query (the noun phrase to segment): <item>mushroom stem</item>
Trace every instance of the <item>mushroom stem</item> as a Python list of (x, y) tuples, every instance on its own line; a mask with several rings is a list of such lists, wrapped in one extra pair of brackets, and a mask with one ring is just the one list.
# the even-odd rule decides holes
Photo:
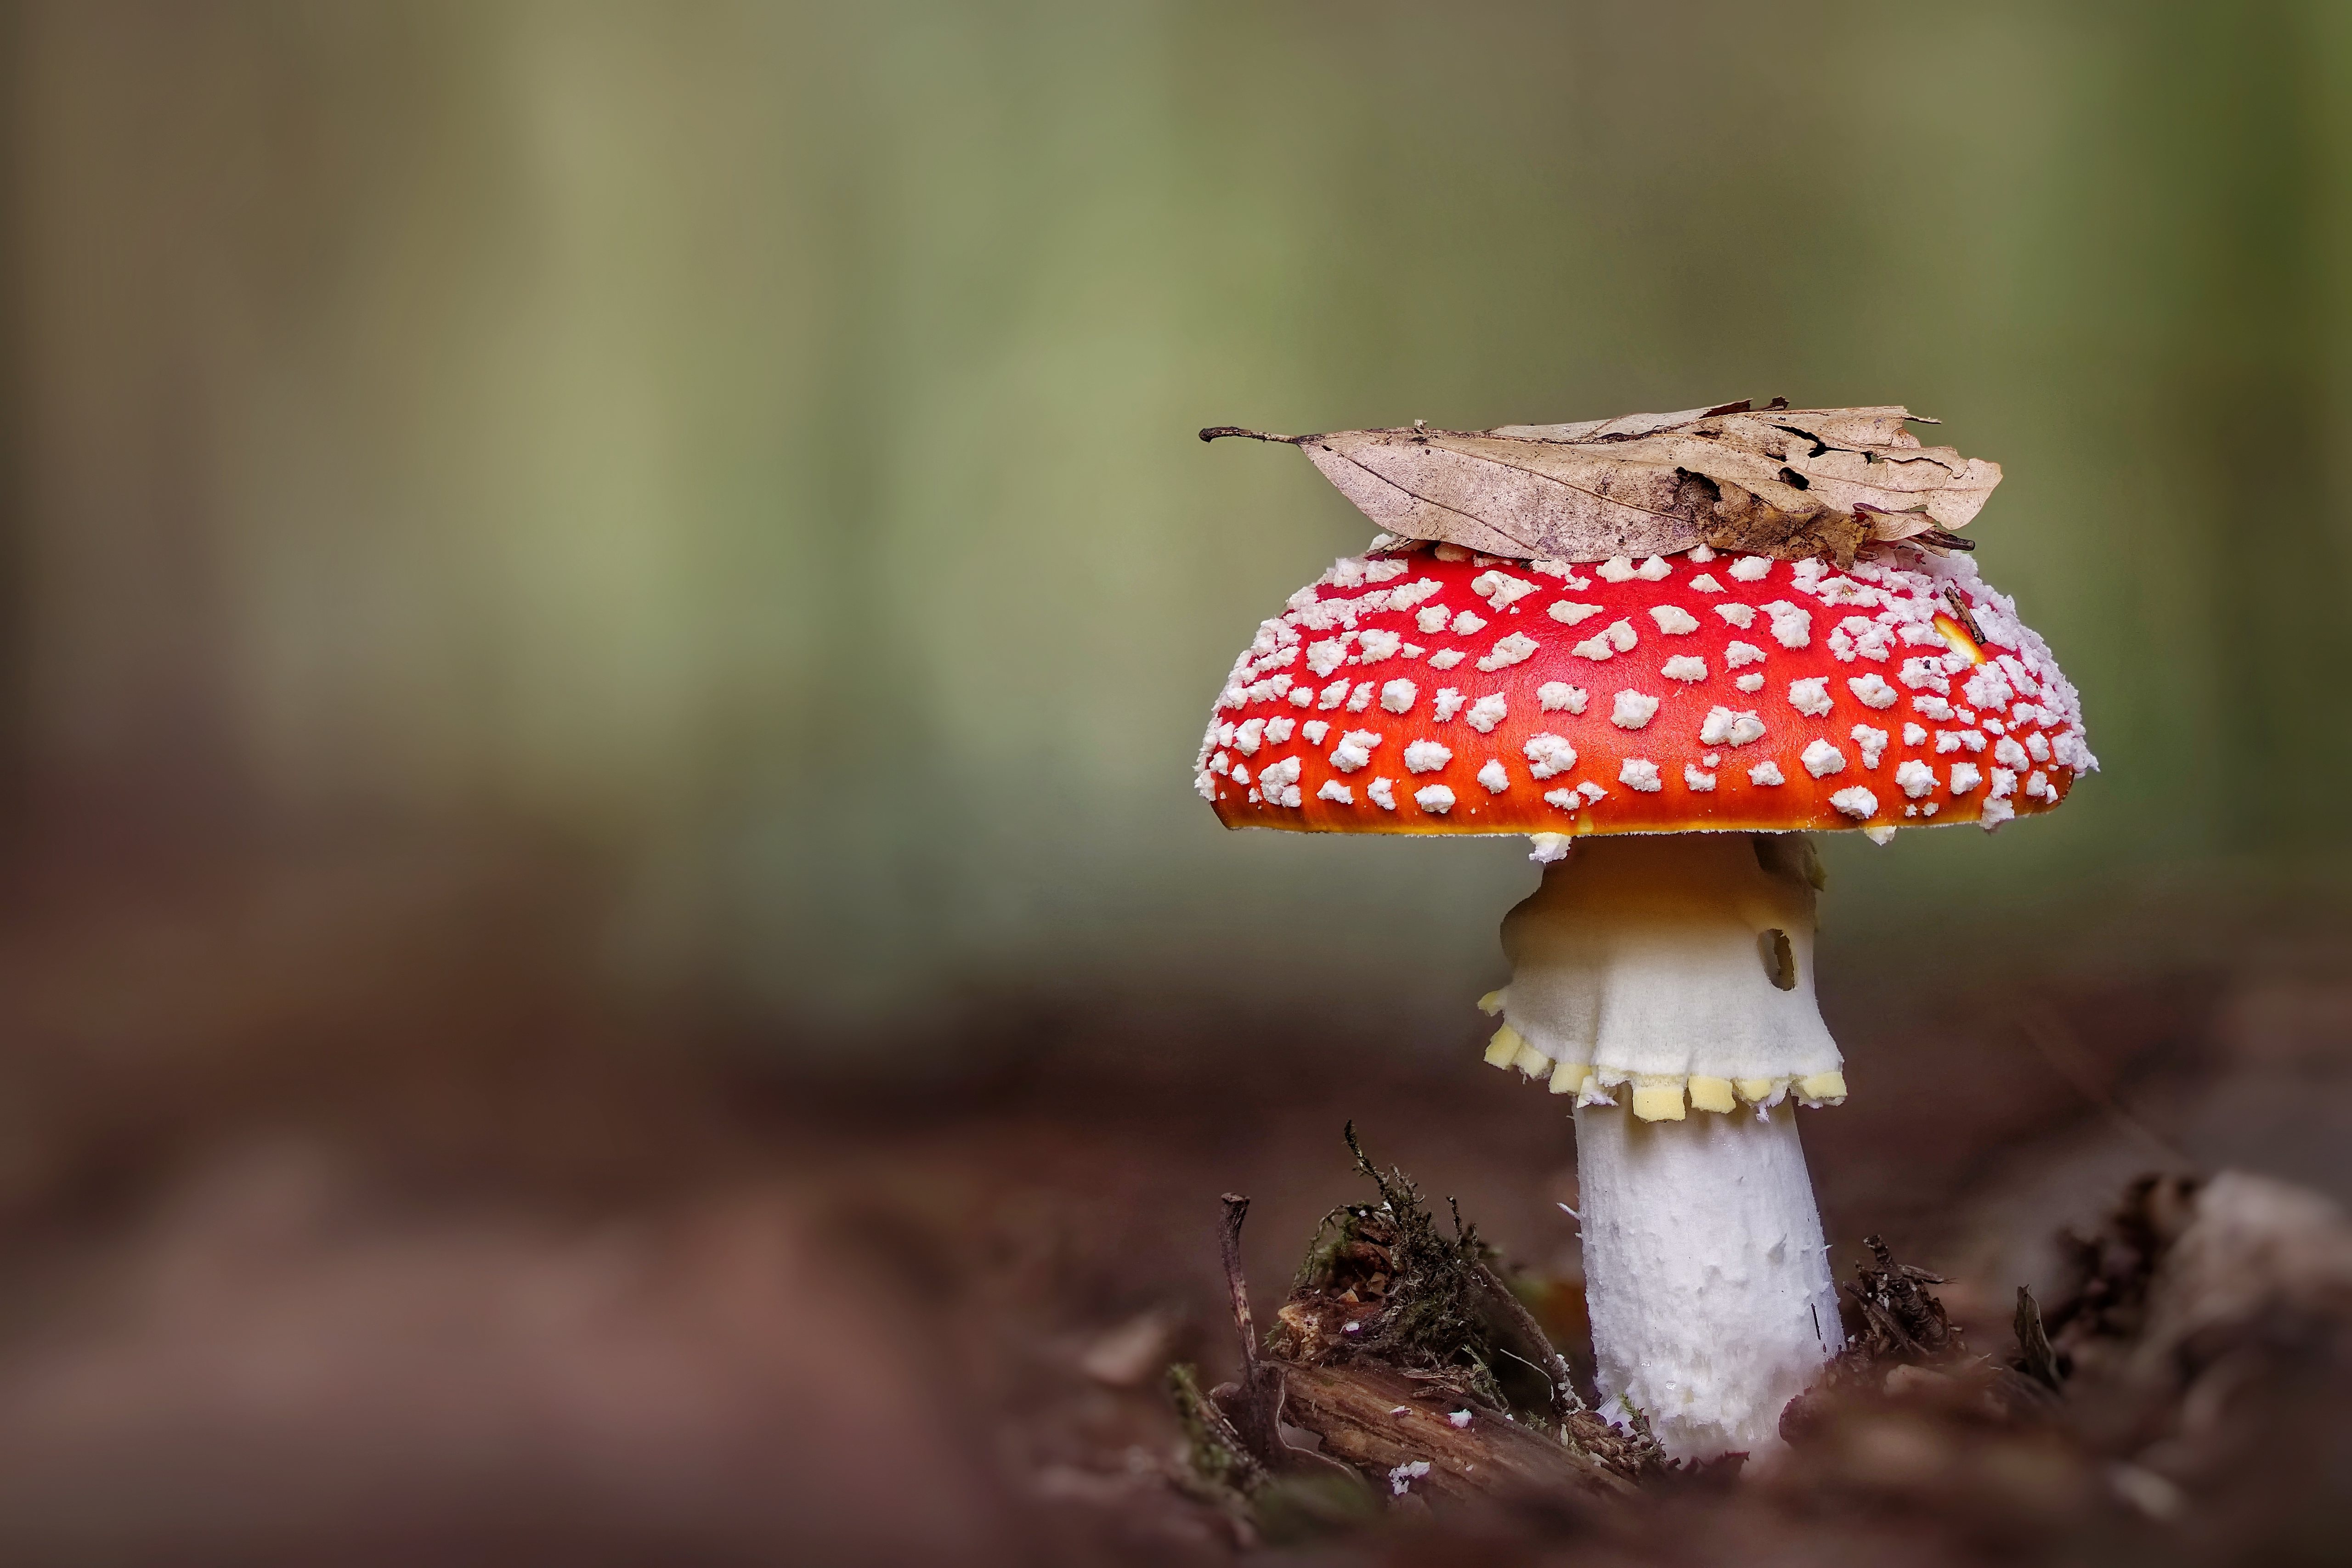
[(1843, 1343), (1820, 1221), (1796, 1129), (1794, 1107), (1843, 1098), (1843, 1061), (1820, 1016), (1811, 979), (1815, 862), (1802, 836), (1691, 832), (1583, 841), (1504, 923), (1512, 982), (1488, 1002), (1505, 1017), (1487, 1060), (1539, 1076), (1575, 1103), (1585, 1270), (1603, 1414), (1629, 1422), (1638, 1411), (1673, 1458), (1703, 1458), (1775, 1446), (1779, 1414)]
[(1623, 1423), (1639, 1410), (1671, 1459), (1711, 1458), (1730, 1452), (1758, 1453), (1778, 1446), (1779, 1416), (1844, 1343), (1821, 1226), (1790, 1104), (1785, 1102), (1759, 1114), (1699, 1115), (1682, 1121), (1643, 1121), (1625, 1108), (1585, 1104), (1575, 1111), (1586, 1288), (1604, 1416)]

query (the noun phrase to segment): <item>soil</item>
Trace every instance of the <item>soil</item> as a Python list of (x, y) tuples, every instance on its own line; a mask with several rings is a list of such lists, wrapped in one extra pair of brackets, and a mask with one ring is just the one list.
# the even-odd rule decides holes
[[(445, 863), (26, 885), (0, 939), (0, 1557), (47, 1562), (1219, 1563), (1242, 1552), (1303, 1562), (2207, 1562), (2335, 1560), (2348, 1543), (2332, 1499), (2352, 1482), (2339, 1202), (2352, 1193), (2342, 1110), (2352, 1069), (2352, 939), (2309, 907), (2250, 909), (2229, 951), (2084, 939), (1999, 986), (1903, 975), (1830, 998), (1858, 1096), (1803, 1124), (1858, 1338), (1868, 1348), (1796, 1412), (1786, 1453), (1693, 1474), (1631, 1465), (1550, 1486), (1532, 1407), (1433, 1340), (1357, 1377), (1280, 1318), (1323, 1217), (1371, 1196), (1341, 1131), (1416, 1180), (1444, 1243), (1455, 1205), (1479, 1245), (1449, 1255), (1500, 1276), (1584, 1378), (1567, 1119), (1540, 1090), (1479, 1065), (1475, 1028), (1422, 1054), (1320, 1047), (1299, 1019), (1272, 1013), (1163, 1020), (1169, 1050), (1106, 1050), (1120, 998), (977, 1009), (952, 1031), (994, 1070), (910, 1086), (779, 1068), (811, 1054), (687, 1009), (620, 1001), (588, 981), (587, 894), (538, 865), (470, 854)], [(1291, 1334), (1286, 1436), (1338, 1435), (1262, 1499), (1204, 1481), (1167, 1371), (1191, 1364), (1203, 1390), (1244, 1376), (1218, 1240), (1227, 1191), (1253, 1199), (1239, 1256), (1259, 1327)], [(1345, 1313), (1399, 1279), (1393, 1247), (1360, 1230), (1306, 1288)], [(1440, 1477), (1464, 1408), (1522, 1485), (1390, 1484), (1391, 1471), (1428, 1458)]]

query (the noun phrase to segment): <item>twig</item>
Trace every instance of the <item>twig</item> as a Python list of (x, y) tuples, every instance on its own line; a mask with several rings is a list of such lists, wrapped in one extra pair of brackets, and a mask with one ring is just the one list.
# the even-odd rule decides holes
[(1980, 627), (1964, 596), (1958, 588), (1948, 584), (1944, 592), (1946, 602), (1973, 642), (1981, 644), (1984, 639)]
[(1282, 1369), (1262, 1359), (1251, 1313), (1240, 1250), (1240, 1236), (1251, 1202), (1244, 1195), (1223, 1194), (1223, 1216), (1221, 1229), (1221, 1250), (1234, 1318), (1242, 1346), (1244, 1375), (1226, 1412), (1251, 1455), (1270, 1469), (1282, 1469), (1288, 1452), (1280, 1437), (1280, 1417), (1286, 1391)]
[[(1530, 1312), (1493, 1269), (1483, 1263), (1475, 1265), (1475, 1274), (1499, 1313), (1529, 1348), (1540, 1349), (1551, 1364), (1537, 1367), (1552, 1385), (1555, 1417), (1563, 1423), (1586, 1408), (1574, 1387), (1569, 1365)], [(1514, 1358), (1533, 1364), (1527, 1356), (1517, 1355)], [(1505, 1346), (1496, 1346), (1506, 1354), (1513, 1354)]]
[(1240, 1238), (1251, 1200), (1245, 1196), (1229, 1193), (1223, 1195), (1223, 1214), (1220, 1236), (1222, 1261), (1229, 1291), (1230, 1303), (1240, 1338), (1245, 1368), (1254, 1375), (1257, 1364), (1257, 1349), (1240, 1253)]

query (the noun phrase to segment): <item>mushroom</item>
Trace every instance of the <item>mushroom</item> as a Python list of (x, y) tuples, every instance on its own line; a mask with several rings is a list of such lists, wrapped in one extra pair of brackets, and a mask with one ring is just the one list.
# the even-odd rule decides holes
[(1815, 1004), (1813, 831), (1855, 829), (1884, 844), (1902, 827), (2001, 821), (2053, 808), (2095, 763), (2084, 742), (2077, 697), (2046, 647), (1968, 561), (1909, 543), (1871, 546), (1851, 567), (1710, 551), (1571, 564), (1385, 540), (1376, 554), (1341, 560), (1262, 626), (1218, 697), (1195, 780), (1225, 825), (1326, 831), (1530, 835), (1542, 882), (1502, 925), (1511, 980), (1481, 1005), (1501, 1019), (1485, 1055), (1573, 1100), (1588, 1300), (1604, 1412), (1622, 1424), (1644, 1419), (1670, 1458), (1701, 1458), (1773, 1447), (1780, 1411), (1843, 1344), (1835, 1293), (1793, 1112), (1844, 1100), (1843, 1061)]

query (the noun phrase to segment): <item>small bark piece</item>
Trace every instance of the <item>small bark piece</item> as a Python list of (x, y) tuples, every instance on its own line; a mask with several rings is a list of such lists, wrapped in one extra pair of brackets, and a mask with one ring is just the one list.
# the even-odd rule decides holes
[[(1431, 1466), (1426, 1476), (1405, 1478), (1409, 1493), (1457, 1501), (1504, 1495), (1579, 1493), (1597, 1498), (1631, 1496), (1633, 1487), (1598, 1457), (1489, 1409), (1475, 1409), (1467, 1426), (1456, 1427), (1449, 1419), (1451, 1399), (1430, 1400), (1426, 1385), (1391, 1368), (1360, 1363), (1343, 1367), (1291, 1367), (1288, 1372), (1291, 1419), (1321, 1437), (1323, 1452), (1381, 1477), (1422, 1461)], [(1609, 1430), (1595, 1417), (1585, 1417), (1595, 1429)]]
[(1904, 426), (1912, 417), (1903, 407), (1752, 411), (1739, 405), (1570, 424), (1507, 426), (1479, 432), (1433, 431), (1418, 426), (1282, 437), (1225, 426), (1202, 431), (1204, 441), (1232, 434), (1298, 445), (1334, 485), (1387, 533), (1507, 557), (1585, 561), (1683, 552), (1699, 545), (1792, 559), (1822, 555), (1846, 566), (1864, 543), (1917, 538), (1942, 547), (1973, 518), (2002, 476), (1998, 465), (1922, 444)]
[[(1967, 1355), (1965, 1342), (1938, 1298), (1927, 1287), (1946, 1282), (1941, 1275), (1896, 1261), (1881, 1238), (1873, 1234), (1864, 1239), (1875, 1262), (1857, 1263), (1855, 1278), (1841, 1289), (1860, 1326), (1814, 1385), (1783, 1408), (1779, 1423), (1780, 1435), (1799, 1447), (1816, 1441), (1843, 1410), (1922, 1387), (1916, 1378), (1894, 1376), (1906, 1368), (1953, 1375), (1972, 1398), (1988, 1390), (1988, 1364)], [(2023, 1386), (2023, 1378), (2007, 1368), (1999, 1368), (1999, 1378)], [(1995, 1390), (1996, 1403), (2010, 1404), (2005, 1390)], [(1940, 1381), (1923, 1386), (1943, 1388)]]
[(1951, 1323), (1943, 1303), (1924, 1286), (1947, 1282), (1943, 1277), (1916, 1267), (1895, 1262), (1882, 1239), (1874, 1235), (1864, 1239), (1877, 1266), (1857, 1265), (1857, 1278), (1843, 1289), (1863, 1317), (1865, 1326), (1861, 1339), (1873, 1361), (1893, 1357), (1924, 1360), (1965, 1351), (1960, 1333)]
[(2016, 1293), (2017, 1298), (2012, 1327), (2019, 1344), (2016, 1370), (2053, 1392), (2061, 1391), (2064, 1374), (2046, 1333), (2039, 1305), (2028, 1286), (2019, 1285)]

